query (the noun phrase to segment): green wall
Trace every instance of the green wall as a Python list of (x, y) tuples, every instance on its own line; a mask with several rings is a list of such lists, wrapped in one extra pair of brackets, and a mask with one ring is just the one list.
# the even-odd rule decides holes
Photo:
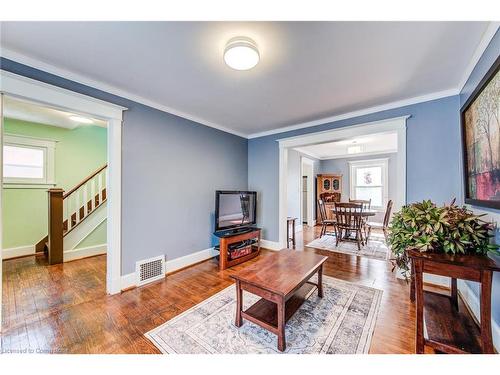
[[(57, 141), (55, 155), (55, 174), (56, 186), (67, 190), (73, 187), (92, 172), (107, 163), (107, 132), (105, 128), (94, 126), (81, 126), (73, 130), (5, 118), (4, 123), (4, 133), (48, 139)], [(3, 189), (3, 249), (24, 246), (33, 245), (47, 234), (47, 193), (45, 188), (41, 189)], [(104, 222), (90, 234), (78, 247), (86, 247), (106, 243), (106, 226)]]

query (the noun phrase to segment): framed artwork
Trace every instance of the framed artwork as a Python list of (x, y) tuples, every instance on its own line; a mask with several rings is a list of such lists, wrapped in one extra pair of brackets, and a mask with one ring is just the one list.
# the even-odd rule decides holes
[(474, 205), (500, 209), (500, 68), (500, 56), (478, 85), (461, 110), (461, 120), (463, 163), (465, 203)]

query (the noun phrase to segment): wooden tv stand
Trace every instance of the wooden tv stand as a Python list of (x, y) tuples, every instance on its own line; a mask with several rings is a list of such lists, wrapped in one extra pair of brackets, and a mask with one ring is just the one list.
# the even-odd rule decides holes
[[(224, 270), (228, 268), (247, 261), (256, 257), (260, 254), (260, 250), (261, 228), (253, 228), (250, 231), (241, 233), (223, 235), (216, 233), (214, 234), (220, 238), (219, 253), (219, 270)], [(247, 246), (243, 247), (251, 246), (251, 253), (242, 256), (234, 259), (231, 259), (229, 251), (231, 245), (236, 245), (248, 240)]]

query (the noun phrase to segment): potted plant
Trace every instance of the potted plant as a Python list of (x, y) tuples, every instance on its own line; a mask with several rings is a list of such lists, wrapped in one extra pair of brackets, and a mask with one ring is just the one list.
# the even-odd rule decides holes
[(398, 268), (407, 280), (410, 270), (409, 259), (405, 250), (414, 249), (424, 252), (438, 252), (454, 254), (473, 254), (484, 255), (490, 251), (497, 252), (498, 245), (489, 243), (495, 228), (493, 224), (482, 220), (480, 215), (476, 215), (464, 206), (457, 206), (454, 199), (449, 205), (444, 205), (439, 207), (429, 200), (424, 201), (404, 206), (399, 213), (395, 213), (389, 227), (388, 241), (394, 256), (392, 260), (394, 268)]

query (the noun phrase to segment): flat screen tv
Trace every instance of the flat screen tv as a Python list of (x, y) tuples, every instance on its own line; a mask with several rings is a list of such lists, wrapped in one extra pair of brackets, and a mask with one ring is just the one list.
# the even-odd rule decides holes
[(215, 231), (234, 230), (251, 226), (256, 224), (256, 192), (248, 191), (221, 191), (216, 191), (215, 204)]

